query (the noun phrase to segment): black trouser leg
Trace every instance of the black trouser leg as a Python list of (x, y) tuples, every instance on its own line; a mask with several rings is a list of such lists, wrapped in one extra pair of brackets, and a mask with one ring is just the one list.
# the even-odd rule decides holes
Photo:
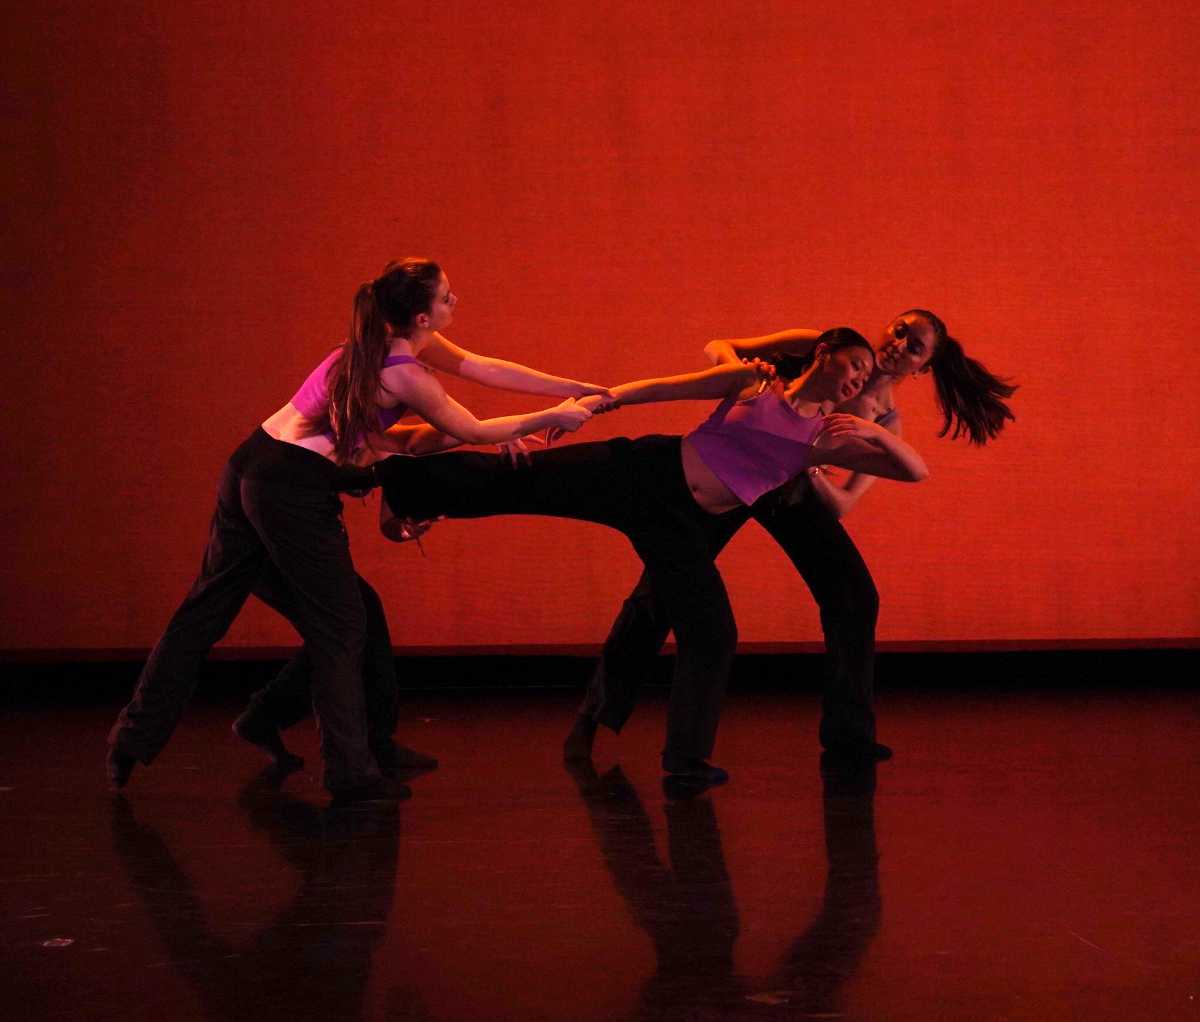
[[(312, 711), (311, 684), (312, 665), (306, 647), (301, 646), (282, 668), (264, 687), (253, 694), (243, 716), (253, 730), (272, 727), (282, 731), (307, 717)], [(292, 622), (296, 619), (298, 611), (296, 599), (273, 564), (269, 564), (253, 590), (253, 594), (274, 610)]]
[(736, 647), (736, 627), (725, 587), (712, 557), (728, 530), (724, 519), (700, 510), (690, 492), (683, 472), (678, 440), (668, 443), (646, 443), (640, 446), (634, 472), (637, 506), (625, 529), (645, 565), (655, 596), (659, 600), (677, 642), (663, 760), (680, 761), (706, 758), (712, 753), (723, 696)]
[(649, 573), (645, 569), (613, 622), (579, 709), (579, 714), (619, 732), (632, 714), (641, 681), (652, 670), (658, 654), (670, 633), (670, 626), (666, 610), (656, 595)]
[[(398, 690), (394, 655), (384, 607), (376, 591), (359, 575), (357, 581), (365, 615), (366, 629), (362, 677), (367, 717), (368, 744), (373, 751), (388, 745), (395, 730), (398, 714)], [(266, 685), (252, 696), (245, 715), (257, 725), (285, 730), (308, 716), (311, 710), (311, 683), (312, 663), (306, 647), (302, 647)], [(254, 594), (290, 620), (296, 615), (295, 601), (273, 567), (254, 589)]]
[(295, 600), (294, 623), (304, 641), (312, 669), (312, 700), (320, 732), (326, 787), (332, 790), (365, 783), (379, 776), (368, 750), (362, 668), (366, 623), (364, 607), (340, 515), (340, 502), (332, 492), (298, 487), (293, 489), (275, 479), (247, 478), (243, 484), (243, 506), (269, 552), (272, 563)]
[(633, 497), (631, 477), (632, 441), (622, 439), (570, 445), (532, 453), (529, 464), (513, 467), (503, 455), (468, 452), (454, 452), (424, 457), (390, 457), (378, 463), (376, 471), (389, 505), (396, 515), (430, 519), (442, 515), (454, 518), (473, 518), (509, 514), (553, 516), (589, 521), (620, 529), (632, 512)]
[(866, 564), (845, 529), (809, 486), (797, 504), (767, 497), (754, 506), (754, 516), (784, 550), (818, 602), (826, 647), (820, 740), (825, 747), (875, 741), (873, 702), (874, 642), (879, 603), (878, 594)]
[[(598, 663), (578, 712), (618, 733), (633, 713), (640, 684), (651, 672), (671, 629), (666, 609), (657, 597), (648, 572), (644, 571), (633, 590), (626, 599), (606, 638)], [(745, 509), (714, 517), (709, 536), (711, 558), (716, 557), (749, 516), (749, 510)]]
[(736, 647), (736, 626), (725, 588), (714, 563), (702, 556), (684, 563), (640, 546), (654, 589), (661, 600), (678, 642), (670, 695), (664, 757), (676, 761), (708, 757), (712, 753), (723, 696)]
[(225, 468), (199, 576), (171, 619), (144, 666), (131, 701), (121, 712), (107, 740), (122, 753), (144, 763), (151, 763), (167, 743), (195, 689), (200, 669), (212, 646), (224, 636), (249, 595), (267, 560), (266, 550), (241, 509), (240, 474), (230, 465)]
[(362, 577), (358, 576), (359, 588), (366, 618), (366, 632), (362, 676), (366, 705), (368, 744), (374, 753), (390, 745), (397, 726), (399, 711), (399, 694), (395, 656), (385, 610), (378, 594)]

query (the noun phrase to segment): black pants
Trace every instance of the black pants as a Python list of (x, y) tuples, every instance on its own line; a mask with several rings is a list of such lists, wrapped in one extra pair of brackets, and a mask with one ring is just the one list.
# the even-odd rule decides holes
[(403, 516), (469, 518), (507, 514), (540, 515), (570, 518), (606, 525), (627, 535), (644, 564), (665, 619), (674, 630), (678, 644), (664, 755), (671, 758), (707, 757), (712, 752), (723, 693), (736, 644), (736, 629), (726, 590), (713, 562), (713, 551), (725, 517), (705, 513), (694, 501), (683, 475), (679, 437), (656, 436), (570, 445), (532, 455), (530, 466), (512, 467), (500, 454), (454, 453), (421, 458), (392, 457), (379, 464), (377, 471), (389, 504), (396, 513)]
[[(878, 615), (878, 594), (867, 566), (837, 517), (824, 505), (806, 479), (766, 494), (751, 507), (722, 516), (722, 529), (714, 530), (711, 554), (714, 558), (750, 516), (760, 523), (784, 550), (818, 602), (826, 647), (820, 739), (825, 748), (874, 741), (873, 682), (875, 629)], [(656, 594), (653, 578), (644, 573), (614, 622), (579, 712), (618, 732), (634, 710), (639, 682), (648, 674), (671, 629), (669, 618)]]
[(332, 790), (366, 782), (379, 776), (367, 745), (362, 672), (365, 620), (363, 603), (336, 494), (342, 472), (330, 461), (299, 446), (277, 441), (258, 428), (234, 453), (224, 471), (200, 574), (146, 662), (131, 702), (121, 713), (110, 734), (110, 745), (144, 763), (150, 763), (166, 744), (195, 687), (200, 667), (212, 646), (224, 636), (248, 596), (260, 586), (281, 586), (288, 594), (289, 616), (303, 639), (312, 665), (313, 707), (319, 724), (326, 786)]
[[(362, 665), (362, 682), (364, 691), (368, 745), (377, 763), (390, 761), (392, 754), (392, 738), (398, 719), (398, 689), (393, 648), (386, 616), (380, 597), (365, 578), (355, 575), (365, 615), (365, 636)], [(244, 720), (252, 727), (286, 729), (306, 718), (312, 710), (311, 680), (313, 672), (313, 657), (305, 645), (287, 662), (279, 673), (251, 698)], [(254, 595), (290, 620), (296, 617), (295, 599), (290, 588), (272, 565), (267, 575), (254, 589)]]

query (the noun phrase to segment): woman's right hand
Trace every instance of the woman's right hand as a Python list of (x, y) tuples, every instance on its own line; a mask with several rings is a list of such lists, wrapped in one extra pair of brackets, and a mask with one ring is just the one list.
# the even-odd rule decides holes
[[(546, 429), (545, 442), (548, 447), (568, 432), (575, 432), (592, 415), (597, 403), (611, 403), (610, 400), (597, 396), (590, 396), (580, 399), (569, 398), (554, 409), (556, 421)], [(566, 418), (559, 420), (560, 411)]]
[(579, 429), (593, 414), (590, 409), (573, 398), (568, 398), (553, 409), (553, 417), (552, 428), (568, 432), (573, 432)]

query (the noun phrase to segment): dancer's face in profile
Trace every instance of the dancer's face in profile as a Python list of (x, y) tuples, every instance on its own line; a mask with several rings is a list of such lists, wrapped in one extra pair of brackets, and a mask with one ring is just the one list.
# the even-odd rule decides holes
[(858, 394), (869, 377), (875, 363), (873, 353), (865, 346), (851, 345), (828, 352), (823, 372), (823, 378), (827, 388), (827, 399), (839, 403), (850, 400)]
[(444, 271), (439, 277), (428, 315), (428, 330), (439, 331), (446, 328), (452, 322), (454, 309), (458, 300), (457, 296), (452, 290)]
[(877, 363), (880, 371), (888, 375), (897, 377), (919, 372), (926, 367), (936, 345), (936, 336), (933, 326), (921, 315), (910, 312), (894, 319), (885, 330), (882, 342), (877, 355)]

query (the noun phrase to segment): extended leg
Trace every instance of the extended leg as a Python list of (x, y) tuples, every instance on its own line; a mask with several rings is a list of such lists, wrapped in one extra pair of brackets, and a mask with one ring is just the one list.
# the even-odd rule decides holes
[(504, 456), (472, 452), (454, 452), (424, 457), (390, 457), (379, 463), (376, 470), (389, 506), (397, 515), (428, 518), (444, 515), (453, 518), (474, 518), (510, 514), (552, 516), (588, 521), (619, 528), (632, 512), (635, 500), (630, 472), (631, 441), (621, 438), (600, 442), (573, 444), (531, 454), (529, 464), (513, 467)]
[[(667, 737), (663, 752), (663, 768), (672, 773), (707, 773), (715, 769), (703, 764), (713, 751), (721, 705), (736, 646), (737, 630), (725, 588), (713, 561), (698, 558), (688, 563), (648, 555), (647, 564), (655, 590), (661, 598), (678, 643), (668, 711)], [(710, 778), (723, 781), (723, 771)]]

